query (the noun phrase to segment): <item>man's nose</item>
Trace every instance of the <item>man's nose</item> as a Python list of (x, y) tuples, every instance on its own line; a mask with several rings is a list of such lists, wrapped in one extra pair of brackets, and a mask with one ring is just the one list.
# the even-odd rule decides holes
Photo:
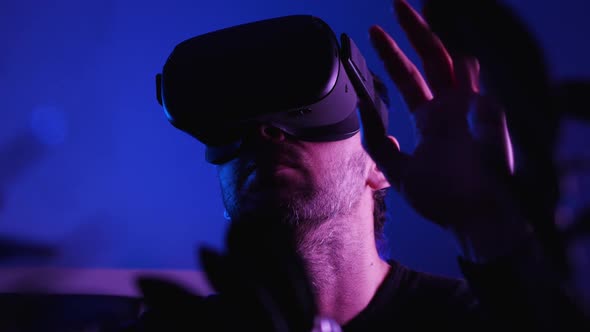
[(263, 139), (272, 141), (277, 142), (283, 141), (285, 138), (285, 133), (279, 128), (269, 124), (261, 124), (257, 126), (257, 133), (259, 137)]

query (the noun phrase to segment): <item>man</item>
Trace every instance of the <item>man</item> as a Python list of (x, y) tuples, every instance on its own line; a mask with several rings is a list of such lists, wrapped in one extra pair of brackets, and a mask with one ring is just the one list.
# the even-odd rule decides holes
[[(283, 218), (282, 222), (294, 225), (296, 246), (311, 279), (320, 315), (332, 318), (341, 325), (354, 324), (357, 316), (367, 308), (386, 279), (401, 278), (395, 288), (412, 288), (414, 282), (441, 292), (440, 298), (431, 297), (432, 305), (438, 300), (440, 306), (455, 303), (459, 307), (451, 310), (467, 310), (472, 303), (462, 283), (418, 274), (380, 258), (376, 247), (374, 222), (374, 194), (392, 184), (400, 185), (401, 161), (391, 161), (389, 156), (399, 153), (394, 138), (390, 137), (392, 144), (376, 147), (373, 156), (381, 165), (376, 164), (363, 147), (360, 134), (341, 141), (322, 143), (297, 141), (276, 128), (262, 124), (250, 132), (238, 157), (218, 167), (224, 204), (230, 217), (235, 220), (244, 215), (263, 216), (271, 209)], [(477, 173), (482, 171), (467, 163), (476, 161), (472, 151), (467, 151), (464, 132), (458, 132), (456, 140), (452, 137), (444, 144), (441, 137), (429, 142), (427, 137), (421, 141), (434, 146), (419, 146), (425, 149), (423, 159), (415, 161), (410, 168), (420, 176), (429, 176), (423, 182), (410, 184), (405, 191), (419, 211), (457, 234), (461, 241), (471, 241), (480, 246), (472, 253), (483, 259), (507, 253), (515, 243), (510, 241), (482, 238), (497, 229), (496, 221), (506, 220), (506, 215), (491, 216), (488, 212), (503, 206), (487, 206), (484, 185), (476, 182), (487, 181), (484, 175), (467, 173), (472, 167)], [(465, 99), (477, 91), (477, 63), (471, 59), (452, 59), (418, 14), (404, 1), (395, 1), (396, 11), (400, 22), (423, 60), (429, 85), (421, 76), (416, 68), (382, 29), (374, 26), (370, 31), (372, 39), (390, 74), (413, 112), (420, 107), (440, 108), (424, 112), (467, 112), (460, 109), (446, 109), (435, 104), (456, 92), (464, 93)], [(517, 224), (499, 236), (521, 236), (516, 230)], [(365, 121), (365, 132), (378, 130)], [(478, 207), (473, 211), (467, 211), (466, 204)], [(473, 232), (467, 223), (477, 223)], [(365, 144), (376, 143), (366, 138)], [(463, 130), (457, 127), (444, 130)], [(440, 187), (431, 190), (432, 184)]]
[[(424, 78), (385, 31), (376, 25), (370, 29), (370, 37), (388, 72), (416, 119), (419, 142), (412, 156), (402, 154), (394, 137), (387, 136), (378, 115), (364, 101), (360, 103), (361, 132), (349, 138), (330, 142), (309, 142), (296, 139), (278, 128), (263, 122), (243, 129), (242, 144), (238, 156), (217, 166), (225, 207), (233, 225), (228, 238), (229, 254), (225, 256), (208, 251), (202, 253), (204, 267), (219, 296), (196, 300), (184, 295), (173, 296), (151, 291), (149, 282), (141, 284), (149, 306), (153, 307), (144, 317), (142, 325), (147, 330), (190, 324), (194, 327), (215, 323), (215, 329), (255, 328), (261, 317), (268, 317), (270, 330), (293, 331), (309, 327), (310, 317), (335, 323), (345, 331), (362, 331), (430, 327), (470, 330), (492, 328), (492, 324), (517, 319), (513, 328), (532, 322), (526, 313), (519, 317), (513, 309), (525, 295), (515, 294), (515, 304), (506, 299), (496, 302), (489, 282), (505, 271), (504, 257), (513, 257), (509, 267), (535, 256), (534, 240), (504, 184), (512, 169), (510, 146), (502, 113), (492, 102), (478, 95), (478, 62), (472, 58), (450, 54), (419, 14), (403, 0), (394, 2), (398, 20), (423, 62)], [(379, 197), (390, 186), (396, 188), (420, 214), (452, 233), (460, 245), (462, 269), (485, 306), (481, 306), (464, 282), (413, 271), (393, 261), (384, 261), (378, 254), (375, 233), (379, 233)], [(510, 293), (507, 286), (514, 281), (519, 287), (523, 280), (517, 267), (509, 272), (516, 278), (497, 281), (502, 294)], [(282, 227), (286, 226), (289, 236), (280, 237)], [(289, 242), (284, 246), (273, 239), (277, 238)], [(289, 256), (291, 248), (297, 257)], [(169, 297), (177, 300), (155, 300)], [(171, 288), (169, 294), (180, 291)]]

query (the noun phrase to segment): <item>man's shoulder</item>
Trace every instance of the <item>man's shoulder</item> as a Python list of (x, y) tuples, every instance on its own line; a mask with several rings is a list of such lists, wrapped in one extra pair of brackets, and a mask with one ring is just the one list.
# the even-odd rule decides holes
[(392, 267), (390, 272), (365, 310), (345, 326), (345, 331), (368, 331), (377, 329), (381, 327), (391, 327), (395, 329), (404, 329), (421, 330), (435, 325), (442, 329), (446, 328), (463, 331), (465, 324), (471, 327), (471, 322), (477, 321), (477, 303), (465, 280), (436, 274), (418, 271), (393, 260), (387, 261)]
[(443, 305), (450, 310), (469, 310), (474, 309), (477, 305), (477, 301), (468, 284), (464, 279), (415, 270), (398, 262), (392, 261), (390, 263), (395, 270), (392, 274), (396, 284), (396, 296), (410, 303), (415, 303), (420, 306), (431, 305), (434, 307), (439, 307)]

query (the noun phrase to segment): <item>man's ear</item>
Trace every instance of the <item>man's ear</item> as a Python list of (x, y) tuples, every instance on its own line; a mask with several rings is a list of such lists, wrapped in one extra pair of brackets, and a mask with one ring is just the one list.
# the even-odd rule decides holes
[(391, 186), (387, 180), (385, 176), (378, 168), (376, 164), (372, 161), (371, 162), (371, 168), (368, 175), (367, 182), (367, 183), (372, 190), (378, 190), (390, 187)]
[[(383, 173), (378, 167), (375, 162), (371, 158), (371, 168), (369, 172), (367, 180), (367, 184), (374, 190), (378, 190), (390, 187), (392, 185), (388, 181)], [(387, 137), (394, 142), (399, 150), (399, 144), (395, 137), (391, 136)]]

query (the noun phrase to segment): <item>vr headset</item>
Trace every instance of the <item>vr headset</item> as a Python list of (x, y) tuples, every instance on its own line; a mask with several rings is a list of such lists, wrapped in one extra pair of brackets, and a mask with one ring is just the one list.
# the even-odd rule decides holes
[(356, 45), (346, 34), (341, 34), (340, 45), (332, 29), (319, 18), (308, 15), (292, 15), (239, 25), (207, 33), (184, 41), (177, 45), (168, 58), (161, 73), (156, 75), (157, 101), (163, 106), (166, 116), (173, 126), (191, 135), (206, 145), (206, 161), (215, 164), (222, 164), (234, 158), (238, 153), (246, 129), (258, 124), (271, 125), (300, 140), (315, 142), (335, 141), (351, 137), (361, 129), (356, 109), (360, 97), (377, 109), (386, 125), (388, 109), (385, 101), (375, 89), (373, 75)]

